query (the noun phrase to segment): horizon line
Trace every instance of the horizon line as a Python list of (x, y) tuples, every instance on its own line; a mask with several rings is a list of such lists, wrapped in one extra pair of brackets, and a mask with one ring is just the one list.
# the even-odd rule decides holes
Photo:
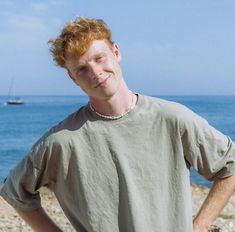
[[(156, 97), (158, 96), (163, 97), (235, 97), (235, 94), (207, 94), (209, 95), (203, 94), (148, 94), (140, 93), (140, 95), (144, 95)], [(74, 94), (68, 95), (60, 94), (62, 95), (56, 94), (35, 94), (30, 95), (26, 94), (28, 95), (17, 95), (17, 97), (90, 97), (87, 95), (82, 95), (80, 94), (76, 95)], [(0, 95), (0, 97), (4, 97), (9, 98), (9, 96), (7, 95)]]

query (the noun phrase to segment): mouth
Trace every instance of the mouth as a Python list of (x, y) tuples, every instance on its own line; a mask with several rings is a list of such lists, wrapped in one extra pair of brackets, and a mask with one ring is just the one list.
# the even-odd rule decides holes
[(103, 87), (106, 85), (107, 81), (110, 77), (110, 74), (107, 78), (100, 82), (95, 85), (94, 88)]

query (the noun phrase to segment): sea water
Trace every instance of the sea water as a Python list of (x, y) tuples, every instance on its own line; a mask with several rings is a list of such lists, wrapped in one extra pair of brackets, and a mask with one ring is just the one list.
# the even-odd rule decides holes
[[(22, 105), (4, 105), (6, 98), (4, 97), (0, 97), (0, 182), (3, 181), (10, 171), (22, 158), (28, 151), (36, 140), (51, 127), (59, 122), (69, 114), (75, 111), (83, 105), (87, 103), (88, 98), (84, 96), (77, 96), (35, 97), (31, 97), (22, 97), (26, 104)], [(164, 96), (159, 98), (161, 98), (181, 103), (185, 105), (206, 119), (210, 124), (230, 137), (235, 141), (235, 96)], [(191, 182), (208, 186), (210, 186), (210, 183), (200, 176), (193, 170), (191, 172)]]

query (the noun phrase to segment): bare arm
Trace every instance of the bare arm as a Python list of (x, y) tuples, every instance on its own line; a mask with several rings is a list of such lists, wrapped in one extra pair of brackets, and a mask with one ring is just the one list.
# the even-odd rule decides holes
[(21, 210), (17, 209), (16, 210), (17, 212), (21, 217), (34, 231), (53, 232), (61, 232), (62, 230), (58, 227), (56, 225), (49, 217), (42, 208), (40, 208), (36, 210), (31, 212), (25, 212)]
[(224, 207), (228, 201), (235, 189), (235, 175), (229, 177), (215, 181), (209, 193), (197, 215), (194, 220), (193, 223), (194, 232), (207, 232), (210, 226), (219, 214), (220, 212)]

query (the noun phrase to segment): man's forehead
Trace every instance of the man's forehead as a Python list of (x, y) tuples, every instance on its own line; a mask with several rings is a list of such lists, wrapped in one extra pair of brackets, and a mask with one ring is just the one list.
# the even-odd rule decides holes
[(90, 51), (94, 51), (107, 50), (111, 48), (111, 47), (106, 40), (96, 40), (92, 41), (90, 45), (85, 53), (85, 54), (89, 52)]
[(87, 50), (84, 54), (79, 56), (80, 55), (75, 55), (71, 57), (68, 57), (68, 61), (70, 61), (70, 62), (74, 60), (75, 61), (81, 63), (85, 62), (90, 59), (100, 54), (105, 54), (106, 52), (111, 50), (111, 47), (103, 40), (94, 40), (90, 46), (89, 46)]

